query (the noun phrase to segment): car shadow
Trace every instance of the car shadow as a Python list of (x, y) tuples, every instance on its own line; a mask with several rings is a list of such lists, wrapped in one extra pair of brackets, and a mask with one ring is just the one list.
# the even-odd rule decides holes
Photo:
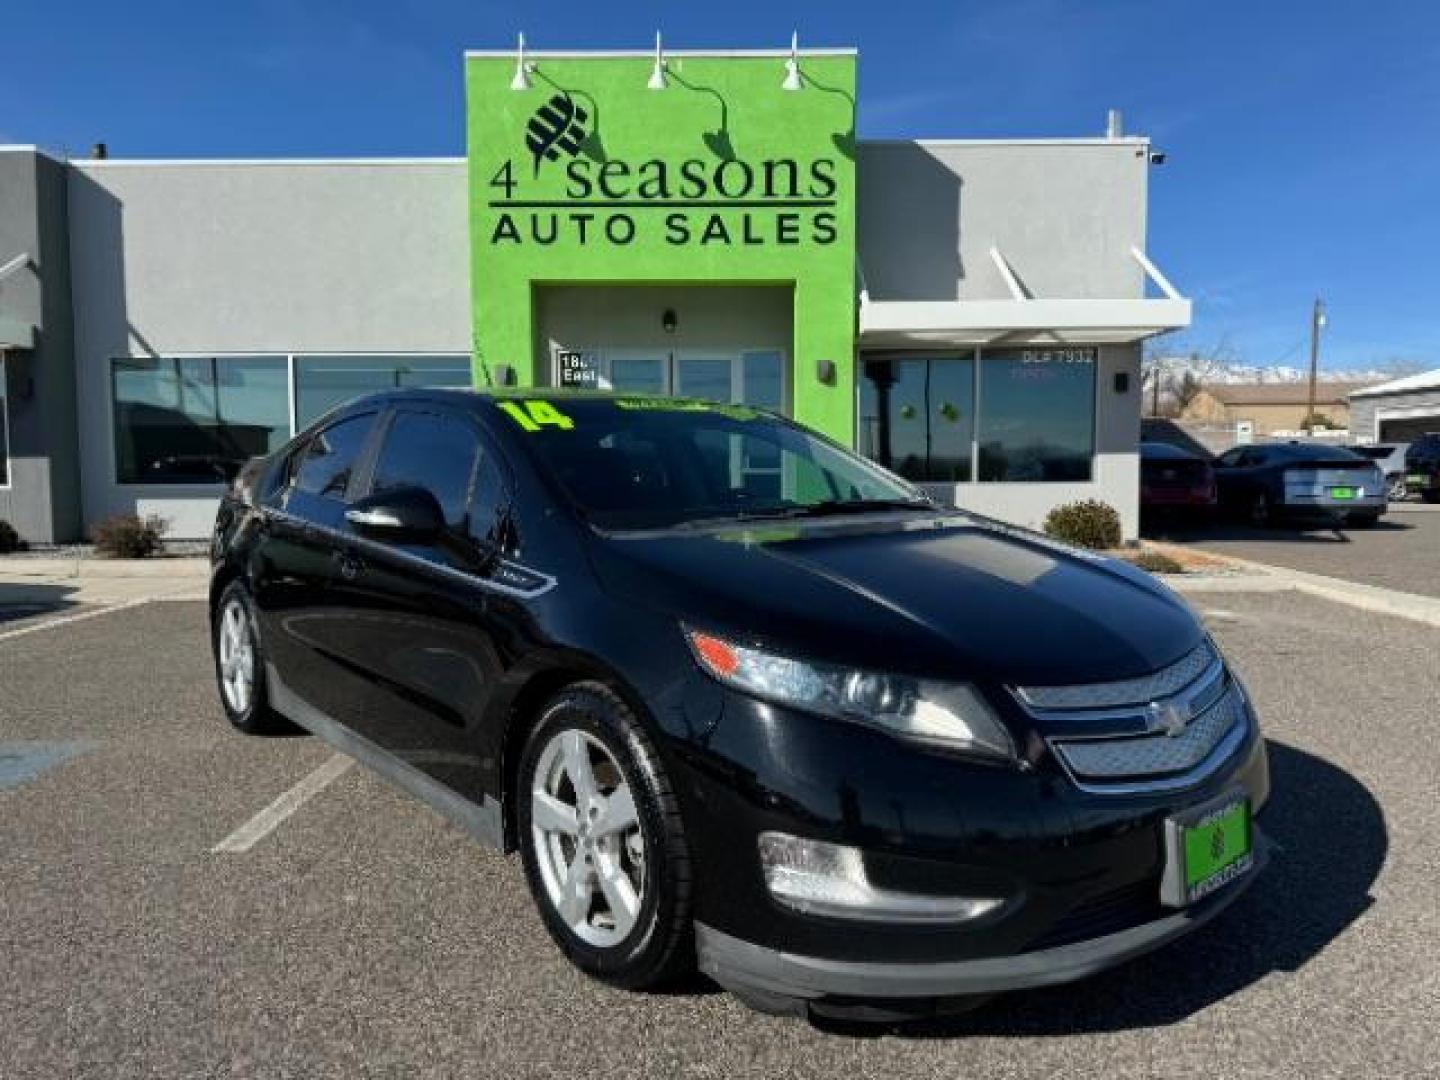
[(824, 1029), (862, 1036), (889, 1035), (914, 1038), (954, 1038), (971, 1036), (1038, 1037), (1123, 1031), (1171, 1025), (1237, 993), (1273, 973), (1297, 971), (1329, 945), (1372, 905), (1371, 889), (1385, 861), (1389, 841), (1382, 809), (1366, 787), (1350, 774), (1319, 757), (1281, 743), (1269, 741), (1273, 794), (1257, 823), (1278, 846), (1268, 867), (1236, 904), (1191, 935), (1142, 958), (1072, 985), (1002, 995), (973, 1011), (935, 1019), (877, 1026), (818, 1024)]
[(70, 596), (77, 590), (73, 587), (43, 582), (0, 582), (0, 629), (7, 624), (44, 615), (61, 613), (79, 606)]

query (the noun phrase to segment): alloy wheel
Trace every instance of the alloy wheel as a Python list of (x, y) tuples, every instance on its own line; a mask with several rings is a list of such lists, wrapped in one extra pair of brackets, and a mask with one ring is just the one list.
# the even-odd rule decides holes
[(1389, 501), (1400, 502), (1406, 500), (1408, 493), (1408, 488), (1405, 479), (1401, 477), (1392, 480), (1389, 485), (1388, 492), (1388, 497)]
[(255, 657), (248, 613), (243, 603), (238, 599), (233, 598), (223, 607), (218, 637), (218, 651), (222, 692), (231, 710), (238, 715), (243, 715), (251, 705), (254, 695)]
[(548, 898), (565, 925), (580, 939), (595, 947), (610, 947), (624, 940), (638, 921), (646, 883), (646, 847), (632, 792), (614, 755), (595, 736), (571, 727), (559, 732), (546, 744), (538, 760), (531, 791), (531, 842)]

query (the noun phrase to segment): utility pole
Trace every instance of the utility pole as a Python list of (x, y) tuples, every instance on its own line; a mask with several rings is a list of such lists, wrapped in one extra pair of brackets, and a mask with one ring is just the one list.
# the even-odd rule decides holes
[(1318, 365), (1320, 331), (1326, 324), (1325, 306), (1323, 300), (1317, 297), (1314, 303), (1312, 313), (1308, 391), (1305, 425), (1308, 432), (1313, 436), (1315, 425), (1316, 388)]

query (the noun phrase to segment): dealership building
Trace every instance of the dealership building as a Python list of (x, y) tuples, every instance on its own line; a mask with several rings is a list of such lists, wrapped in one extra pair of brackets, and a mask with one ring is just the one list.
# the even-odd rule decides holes
[(1120, 509), (1128, 536), (1137, 532), (1141, 341), (1189, 322), (1191, 308), (1145, 253), (1150, 143), (1110, 128), (1099, 138), (857, 140), (855, 52), (846, 50), (636, 53), (508, 51), (465, 56), (467, 156), (435, 159), (60, 160), (32, 147), (0, 146), (0, 514), (33, 543), (69, 542), (113, 513), (161, 514), (181, 539), (207, 536), (218, 496), (239, 461), (277, 447), (339, 402), (373, 389), (415, 385), (593, 386), (749, 403), (788, 413), (962, 506), (1034, 527), (1058, 503), (1096, 497)]

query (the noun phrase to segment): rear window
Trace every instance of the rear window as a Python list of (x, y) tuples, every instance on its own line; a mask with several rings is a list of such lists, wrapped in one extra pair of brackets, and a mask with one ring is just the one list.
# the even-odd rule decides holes
[(1390, 447), (1374, 446), (1352, 448), (1353, 451), (1371, 460), (1382, 460), (1389, 457), (1393, 452), (1394, 448)]
[(1364, 458), (1347, 448), (1314, 444), (1285, 444), (1273, 446), (1267, 448), (1272, 458), (1281, 460), (1304, 461), (1364, 461)]

